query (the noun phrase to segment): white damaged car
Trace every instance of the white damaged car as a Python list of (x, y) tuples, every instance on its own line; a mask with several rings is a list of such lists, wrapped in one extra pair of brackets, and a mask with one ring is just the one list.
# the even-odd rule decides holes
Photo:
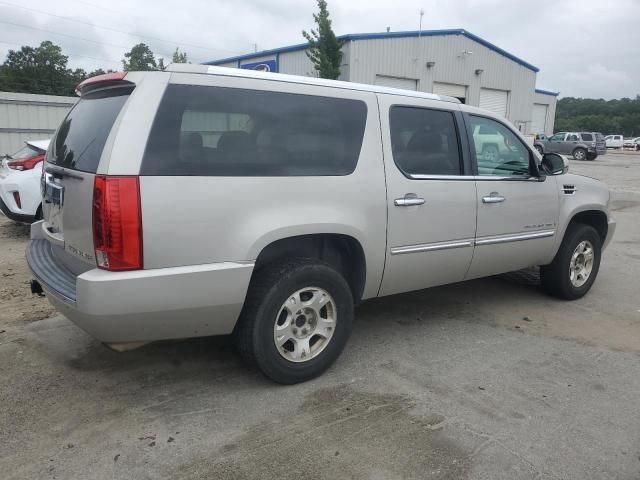
[(24, 147), (12, 155), (7, 155), (2, 161), (0, 168), (0, 209), (5, 216), (15, 221), (25, 223), (31, 223), (42, 218), (42, 199), (40, 187), (44, 156), (51, 140), (44, 140), (26, 141)]

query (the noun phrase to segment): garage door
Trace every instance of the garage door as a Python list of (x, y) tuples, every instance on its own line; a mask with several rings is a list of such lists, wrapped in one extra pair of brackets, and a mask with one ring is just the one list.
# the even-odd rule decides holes
[(440, 95), (445, 95), (461, 99), (461, 100), (466, 98), (466, 86), (462, 85), (447, 83), (433, 82), (433, 93)]
[(532, 119), (532, 133), (535, 134), (542, 133), (546, 133), (546, 119), (547, 115), (548, 105), (542, 104), (534, 104), (533, 108)]
[(508, 92), (503, 90), (481, 88), (480, 93), (480, 98), (479, 107), (490, 111), (505, 118), (507, 114)]
[(376, 75), (375, 82), (376, 85), (409, 90), (417, 91), (417, 80), (415, 79), (404, 78), (388, 76), (380, 75)]

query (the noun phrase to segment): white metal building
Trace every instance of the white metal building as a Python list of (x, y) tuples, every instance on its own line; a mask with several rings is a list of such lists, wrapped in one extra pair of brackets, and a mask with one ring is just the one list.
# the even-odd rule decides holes
[(70, 97), (4, 92), (0, 92), (0, 156), (14, 153), (23, 146), (25, 140), (37, 140), (51, 138), (71, 107), (76, 103), (78, 97)]
[[(445, 30), (349, 34), (338, 37), (343, 43), (343, 61), (340, 79), (367, 84), (376, 84), (453, 96), (468, 104), (488, 109), (511, 120), (524, 133), (552, 133), (557, 93), (535, 89), (538, 68), (477, 36), (463, 29)], [(304, 52), (309, 46), (305, 43), (208, 62), (207, 64), (231, 67), (266, 70), (297, 75), (315, 75), (314, 68)]]

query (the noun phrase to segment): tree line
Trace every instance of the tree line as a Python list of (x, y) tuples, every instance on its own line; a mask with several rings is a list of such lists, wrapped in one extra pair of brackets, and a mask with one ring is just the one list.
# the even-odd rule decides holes
[(612, 134), (621, 134), (627, 137), (635, 137), (640, 136), (640, 94), (634, 99), (626, 98), (610, 100), (567, 97), (559, 100), (557, 104), (555, 127), (555, 131), (591, 131), (600, 132), (605, 135)]
[[(68, 67), (68, 56), (64, 54), (61, 47), (49, 41), (43, 41), (38, 47), (23, 46), (18, 50), (9, 50), (6, 59), (0, 66), (0, 91), (53, 95), (68, 96), (75, 96), (75, 87), (86, 78), (114, 71), (99, 69), (88, 72), (80, 68), (72, 69)], [(150, 48), (145, 43), (139, 43), (131, 48), (122, 59), (123, 69), (127, 71), (135, 71), (164, 70), (165, 66), (163, 57), (156, 58)], [(188, 63), (187, 53), (176, 48), (172, 59), (172, 63)]]

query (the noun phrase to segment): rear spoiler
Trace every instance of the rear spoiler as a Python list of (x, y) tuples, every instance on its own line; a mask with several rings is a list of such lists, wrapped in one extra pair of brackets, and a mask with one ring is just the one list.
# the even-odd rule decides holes
[(120, 72), (112, 72), (88, 78), (81, 82), (75, 89), (75, 93), (79, 96), (97, 88), (101, 88), (106, 86), (125, 85), (134, 85), (133, 82), (126, 81), (124, 79), (128, 72), (124, 71)]

